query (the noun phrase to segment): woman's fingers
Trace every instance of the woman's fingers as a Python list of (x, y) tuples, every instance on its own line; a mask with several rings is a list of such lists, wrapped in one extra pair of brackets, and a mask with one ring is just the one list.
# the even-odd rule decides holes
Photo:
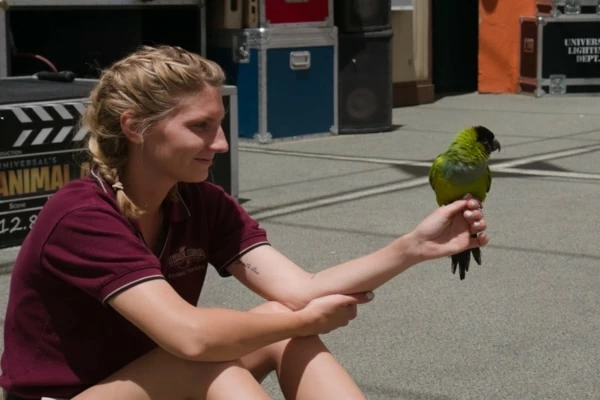
[(470, 224), (470, 233), (475, 234), (482, 232), (487, 228), (487, 225), (484, 219), (473, 222), (473, 223)]
[(475, 239), (477, 242), (477, 246), (480, 247), (486, 246), (489, 242), (489, 238), (484, 232), (477, 234), (476, 238)]
[(483, 218), (483, 212), (479, 209), (475, 209), (477, 210), (465, 210), (463, 214), (465, 218), (469, 223), (473, 223), (477, 221), (481, 221)]

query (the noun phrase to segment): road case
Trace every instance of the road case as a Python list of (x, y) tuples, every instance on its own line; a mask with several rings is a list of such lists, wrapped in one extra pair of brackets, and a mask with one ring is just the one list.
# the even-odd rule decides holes
[[(144, 43), (160, 43), (178, 45), (205, 55), (205, 0), (4, 0), (0, 0), (0, 78), (17, 75), (11, 69), (12, 52), (36, 53), (55, 62), (59, 70), (66, 69), (72, 65), (89, 64), (89, 71), (95, 71)], [(76, 73), (79, 78), (86, 77), (93, 78), (98, 77)], [(41, 71), (44, 64), (39, 63)]]
[(212, 28), (221, 29), (269, 28), (298, 27), (329, 27), (334, 25), (333, 8), (333, 0), (209, 0), (207, 5), (208, 22)]
[[(262, 27), (288, 27), (313, 26), (328, 27), (333, 26), (333, 0), (247, 0), (250, 6), (245, 9), (245, 18), (249, 28)], [(258, 7), (255, 6), (257, 2)]]
[(557, 17), (521, 17), (520, 76), (519, 80), (521, 92), (531, 93), (538, 97), (547, 94), (563, 94), (600, 93), (600, 15), (562, 15)]
[(238, 129), (241, 138), (252, 138), (261, 143), (267, 143), (274, 139), (301, 137), (308, 135), (336, 133), (337, 125), (337, 27), (324, 28), (305, 28), (285, 29), (267, 28), (215, 31), (208, 35), (207, 56), (218, 62), (226, 72), (228, 84), (237, 86), (240, 107)]
[[(20, 244), (35, 222), (38, 213), (49, 197), (68, 182), (85, 175), (89, 169), (84, 152), (84, 142), (89, 131), (78, 123), (88, 101), (89, 93), (97, 82), (93, 80), (76, 80), (71, 83), (40, 81), (28, 77), (0, 79), (0, 248), (16, 246)], [(223, 90), (223, 100), (229, 112), (229, 118), (224, 121), (223, 128), (230, 145), (230, 152), (217, 155), (210, 179), (221, 186), (234, 197), (238, 197), (237, 113), (237, 92), (235, 87), (225, 86)]]
[[(566, 0), (536, 0), (536, 14), (539, 16), (557, 16), (565, 13), (565, 6)], [(580, 0), (580, 14), (596, 14), (598, 11), (598, 4), (597, 0)]]

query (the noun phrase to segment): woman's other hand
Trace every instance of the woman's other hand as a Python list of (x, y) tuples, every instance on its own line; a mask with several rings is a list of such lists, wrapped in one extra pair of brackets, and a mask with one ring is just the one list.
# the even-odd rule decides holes
[(314, 299), (308, 303), (306, 307), (298, 311), (306, 323), (305, 336), (324, 334), (341, 327), (348, 325), (350, 321), (356, 318), (357, 314), (357, 306), (368, 302), (372, 300), (375, 295), (371, 292), (361, 293), (348, 295), (338, 294), (328, 295)]

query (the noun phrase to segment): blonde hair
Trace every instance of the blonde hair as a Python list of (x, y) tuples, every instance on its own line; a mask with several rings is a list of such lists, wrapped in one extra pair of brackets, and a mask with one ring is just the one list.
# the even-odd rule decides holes
[(125, 216), (137, 218), (144, 212), (126, 195), (126, 191), (119, 179), (127, 160), (127, 140), (121, 129), (120, 116), (126, 111), (130, 111), (134, 120), (134, 124), (141, 134), (158, 123), (177, 108), (183, 96), (199, 92), (207, 85), (218, 87), (223, 85), (225, 78), (223, 71), (217, 64), (179, 47), (169, 46), (161, 46), (153, 47), (145, 46), (129, 55), (102, 72), (97, 85), (90, 94), (90, 101), (82, 118), (82, 124), (87, 126), (90, 131), (87, 144), (93, 170), (115, 189), (117, 202)]

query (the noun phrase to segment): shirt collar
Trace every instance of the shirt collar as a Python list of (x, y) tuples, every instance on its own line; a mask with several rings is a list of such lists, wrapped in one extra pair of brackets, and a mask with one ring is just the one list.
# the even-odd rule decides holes
[[(176, 199), (168, 198), (165, 203), (165, 215), (169, 222), (179, 222), (183, 221), (191, 216), (190, 208), (179, 191), (180, 190), (176, 189)], [(99, 176), (94, 170), (90, 170), (90, 174), (105, 193), (111, 193), (114, 197), (114, 193), (106, 181)]]
[(183, 221), (191, 216), (191, 212), (189, 207), (185, 200), (178, 189), (176, 192), (176, 199), (167, 199), (165, 206), (165, 215), (169, 222), (179, 222)]

